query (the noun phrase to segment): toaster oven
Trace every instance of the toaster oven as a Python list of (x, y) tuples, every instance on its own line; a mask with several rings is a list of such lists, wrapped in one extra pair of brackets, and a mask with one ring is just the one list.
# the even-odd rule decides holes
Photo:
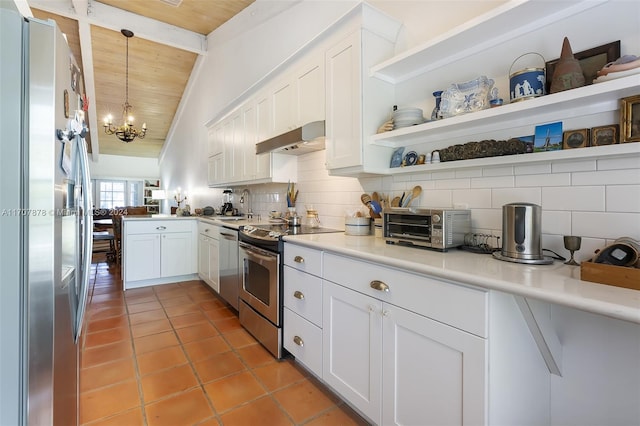
[(455, 209), (431, 209), (409, 208), (392, 208), (383, 211), (383, 234), (387, 244), (397, 244), (444, 251), (464, 244), (465, 234), (471, 232), (471, 210)]

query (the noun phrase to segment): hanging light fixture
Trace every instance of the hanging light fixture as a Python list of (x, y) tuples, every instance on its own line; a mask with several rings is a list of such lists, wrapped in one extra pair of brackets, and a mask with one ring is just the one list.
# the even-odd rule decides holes
[(133, 37), (134, 33), (131, 31), (126, 29), (122, 29), (121, 32), (126, 38), (126, 71), (125, 102), (123, 106), (123, 124), (119, 126), (114, 126), (112, 120), (113, 120), (111, 115), (107, 116), (104, 121), (104, 127), (105, 133), (111, 135), (115, 134), (121, 141), (128, 143), (133, 141), (137, 136), (140, 140), (144, 138), (147, 130), (146, 123), (143, 123), (141, 130), (136, 129), (133, 124), (132, 107), (128, 101), (128, 44), (129, 38)]

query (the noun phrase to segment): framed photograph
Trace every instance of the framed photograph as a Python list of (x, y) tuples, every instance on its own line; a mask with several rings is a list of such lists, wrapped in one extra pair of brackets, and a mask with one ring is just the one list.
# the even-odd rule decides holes
[(599, 146), (610, 145), (619, 143), (619, 125), (615, 124), (616, 125), (610, 125), (591, 128), (591, 146)]
[(562, 149), (563, 134), (562, 125), (562, 121), (548, 124), (536, 126), (534, 137), (534, 152), (542, 152), (553, 151)]
[(620, 122), (621, 130), (621, 142), (640, 142), (640, 95), (630, 96), (621, 100)]
[(576, 130), (565, 131), (563, 134), (563, 149), (567, 149), (587, 147), (589, 146), (590, 140), (589, 136), (590, 132), (589, 129), (580, 129)]
[(525, 153), (530, 153), (534, 152), (534, 135), (529, 135), (525, 136), (521, 136), (517, 138), (524, 143), (526, 148), (525, 149)]
[[(596, 73), (605, 65), (616, 60), (620, 57), (620, 40), (606, 44), (583, 51), (574, 53), (574, 57), (578, 60), (582, 69), (585, 80), (585, 85), (590, 85), (597, 76)], [(554, 71), (559, 58), (546, 63), (546, 93), (549, 93)]]

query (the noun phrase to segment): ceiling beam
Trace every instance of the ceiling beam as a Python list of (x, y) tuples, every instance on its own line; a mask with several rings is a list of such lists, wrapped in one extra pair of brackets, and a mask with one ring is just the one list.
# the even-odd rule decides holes
[(85, 3), (86, 7), (79, 11), (74, 8), (76, 0), (28, 0), (29, 6), (76, 20), (85, 20), (89, 24), (104, 27), (118, 32), (124, 28), (131, 30), (138, 37), (201, 55), (206, 55), (207, 45), (206, 36), (152, 19), (148, 18), (91, 0), (80, 0), (80, 3)]

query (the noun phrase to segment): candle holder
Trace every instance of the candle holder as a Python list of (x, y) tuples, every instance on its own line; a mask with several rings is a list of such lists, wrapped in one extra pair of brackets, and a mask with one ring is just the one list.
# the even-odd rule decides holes
[(186, 192), (183, 196), (181, 193), (180, 187), (176, 192), (174, 196), (174, 200), (176, 201), (178, 209), (179, 208), (181, 207), (181, 203), (187, 200)]

